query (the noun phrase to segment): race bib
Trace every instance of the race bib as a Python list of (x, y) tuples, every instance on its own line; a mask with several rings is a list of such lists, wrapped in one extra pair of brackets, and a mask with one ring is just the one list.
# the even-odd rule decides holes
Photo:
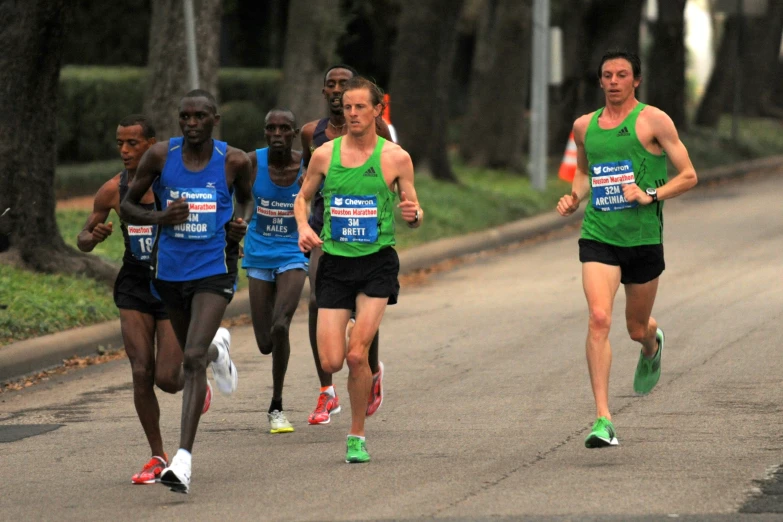
[(156, 229), (156, 225), (132, 225), (128, 224), (126, 227), (132, 256), (139, 261), (149, 261), (154, 243)]
[(258, 197), (256, 211), (256, 231), (264, 236), (280, 237), (289, 238), (293, 237), (297, 231), (296, 223), (293, 210), (294, 202), (282, 202)]
[(378, 240), (378, 219), (377, 196), (351, 196), (333, 195), (330, 200), (331, 234), (333, 240), (344, 242), (355, 242), (372, 243)]
[(183, 196), (188, 203), (190, 213), (186, 222), (181, 224), (163, 227), (164, 232), (168, 235), (177, 238), (191, 240), (201, 240), (208, 239), (214, 236), (216, 232), (217, 192), (215, 188), (189, 188), (185, 189), (167, 188), (166, 207)]
[(638, 203), (631, 203), (626, 200), (623, 194), (622, 185), (635, 182), (635, 177), (631, 160), (623, 160), (615, 162), (610, 162), (591, 165), (592, 204), (595, 209), (601, 211), (616, 211), (636, 207)]

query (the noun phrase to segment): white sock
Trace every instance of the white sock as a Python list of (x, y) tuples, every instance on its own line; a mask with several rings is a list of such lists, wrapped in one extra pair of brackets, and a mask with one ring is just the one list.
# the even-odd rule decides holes
[(335, 397), (335, 391), (333, 385), (330, 385), (327, 389), (322, 392), (328, 393), (331, 397)]
[(186, 463), (189, 468), (191, 467), (192, 456), (190, 452), (181, 448), (180, 448), (175, 455), (174, 459), (176, 459), (184, 463)]
[(352, 437), (360, 439), (361, 441), (365, 441), (365, 437), (363, 436), (361, 436), (350, 434), (349, 433), (348, 437)]

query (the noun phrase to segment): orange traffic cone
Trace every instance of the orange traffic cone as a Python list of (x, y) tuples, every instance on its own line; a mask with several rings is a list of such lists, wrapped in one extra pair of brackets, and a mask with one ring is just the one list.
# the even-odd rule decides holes
[(558, 175), (560, 179), (569, 182), (573, 181), (577, 165), (577, 149), (574, 138), (573, 131), (570, 134), (568, 143), (560, 166)]
[(396, 131), (393, 126), (391, 122), (390, 109), (390, 95), (386, 92), (383, 99), (385, 105), (383, 110), (382, 117), (389, 129), (389, 131), (393, 141), (396, 143), (397, 141), (397, 136)]

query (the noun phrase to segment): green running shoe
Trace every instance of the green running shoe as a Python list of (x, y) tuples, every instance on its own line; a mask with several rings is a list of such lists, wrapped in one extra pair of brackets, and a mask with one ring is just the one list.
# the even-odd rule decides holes
[(370, 461), (370, 456), (366, 449), (366, 442), (360, 438), (355, 436), (349, 435), (347, 439), (347, 451), (345, 461), (347, 463), (364, 463)]
[(639, 395), (645, 395), (651, 392), (656, 385), (660, 377), (661, 371), (661, 356), (664, 346), (664, 334), (661, 328), (657, 329), (656, 337), (658, 344), (658, 350), (652, 359), (647, 359), (641, 352), (635, 374), (633, 387), (635, 392)]
[(610, 446), (617, 446), (619, 443), (616, 437), (616, 433), (612, 422), (605, 417), (599, 417), (595, 422), (590, 433), (585, 440), (585, 448), (598, 448)]

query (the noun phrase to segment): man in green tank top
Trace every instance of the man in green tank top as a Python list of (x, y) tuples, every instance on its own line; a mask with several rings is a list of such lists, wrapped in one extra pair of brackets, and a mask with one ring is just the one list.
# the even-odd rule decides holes
[[(610, 51), (603, 56), (598, 70), (599, 82), (605, 94), (605, 107), (577, 119), (572, 127), (577, 148), (577, 167), (571, 192), (560, 199), (556, 210), (564, 217), (576, 211), (583, 200), (587, 199), (579, 247), (583, 285), (589, 311), (588, 332), (586, 346), (588, 366), (596, 407), (597, 419), (584, 444), (590, 449), (618, 444), (608, 405), (608, 387), (612, 353), (608, 339), (614, 298), (621, 282), (626, 292), (626, 325), (631, 339), (642, 345), (634, 379), (634, 391), (641, 396), (649, 393), (659, 381), (664, 334), (651, 314), (658, 287), (658, 280), (665, 267), (663, 252), (663, 201), (680, 195), (697, 184), (697, 176), (688, 154), (671, 119), (663, 111), (639, 102), (635, 97), (635, 90), (641, 82), (641, 65), (637, 55), (622, 51)], [(678, 172), (667, 181), (667, 156)]]
[[(348, 385), (351, 407), (352, 423), (347, 442), (346, 462), (359, 463), (371, 460), (366, 448), (364, 429), (368, 398), (371, 392), (372, 374), (368, 362), (369, 347), (379, 327), (387, 305), (396, 304), (399, 288), (399, 261), (393, 246), (395, 242), (394, 228), (395, 186), (400, 190), (399, 208), (403, 219), (414, 229), (423, 222), (423, 213), (416, 196), (413, 167), (409, 154), (399, 146), (378, 136), (374, 122), (383, 109), (382, 94), (377, 86), (365, 78), (355, 76), (346, 83), (343, 94), (343, 106), (348, 134), (325, 143), (313, 151), (304, 183), (295, 201), (294, 211), (298, 227), (300, 248), (305, 252), (319, 246), (323, 251), (316, 278), (316, 296), (318, 308), (317, 340), (321, 366), (326, 373), (338, 372), (346, 361), (349, 368)], [(322, 182), (325, 209), (323, 229), (319, 237), (308, 224), (308, 213), (312, 199)], [(356, 310), (356, 322), (346, 348), (345, 330), (354, 306)]]

